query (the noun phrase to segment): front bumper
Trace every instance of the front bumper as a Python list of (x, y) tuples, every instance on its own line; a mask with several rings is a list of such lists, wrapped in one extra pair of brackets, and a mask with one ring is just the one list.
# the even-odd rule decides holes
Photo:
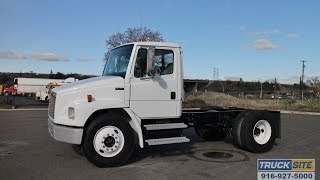
[(72, 144), (81, 144), (83, 132), (83, 129), (81, 128), (72, 127), (55, 124), (49, 117), (48, 119), (48, 130), (50, 134), (55, 140)]

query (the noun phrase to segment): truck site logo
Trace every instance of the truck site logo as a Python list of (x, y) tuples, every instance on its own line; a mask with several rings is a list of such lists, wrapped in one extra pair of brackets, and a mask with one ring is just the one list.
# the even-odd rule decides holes
[(257, 162), (257, 179), (260, 180), (281, 180), (285, 179), (289, 180), (293, 179), (306, 180), (314, 180), (315, 178), (315, 159), (258, 159)]
[(315, 159), (258, 159), (257, 168), (258, 171), (315, 171)]

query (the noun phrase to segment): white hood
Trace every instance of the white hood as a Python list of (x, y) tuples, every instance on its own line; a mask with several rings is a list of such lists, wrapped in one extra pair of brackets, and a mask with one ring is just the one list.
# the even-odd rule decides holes
[(59, 93), (73, 91), (89, 90), (95, 88), (99, 88), (103, 86), (119, 86), (123, 87), (124, 85), (124, 80), (122, 77), (114, 76), (102, 76), (100, 77), (96, 77), (78, 81), (73, 83), (68, 83), (61, 86), (53, 89), (52, 91), (56, 93)]
[[(102, 76), (79, 81), (74, 83), (66, 84), (52, 90), (55, 94), (55, 117), (54, 122), (58, 124), (63, 124), (73, 126), (82, 126), (90, 115), (97, 110), (101, 109), (116, 108), (125, 106), (125, 95), (124, 80), (122, 77), (112, 76)], [(74, 108), (75, 114), (75, 119), (71, 121), (68, 117), (68, 108), (70, 107)], [(92, 102), (88, 102), (87, 95), (91, 95), (93, 99)]]

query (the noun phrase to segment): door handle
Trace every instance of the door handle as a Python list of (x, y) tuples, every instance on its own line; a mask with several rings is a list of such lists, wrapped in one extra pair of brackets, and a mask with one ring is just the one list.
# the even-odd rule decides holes
[(172, 100), (176, 99), (176, 93), (175, 92), (171, 92), (171, 98)]

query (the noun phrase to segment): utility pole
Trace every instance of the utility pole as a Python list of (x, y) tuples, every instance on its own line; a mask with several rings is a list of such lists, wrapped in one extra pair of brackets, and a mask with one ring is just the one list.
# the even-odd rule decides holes
[(213, 70), (212, 79), (213, 81), (217, 79), (214, 78), (216, 78), (215, 74), (216, 76), (216, 68), (214, 66)]
[(217, 68), (216, 77), (217, 75), (217, 80), (219, 80), (219, 68)]
[(219, 69), (215, 67), (213, 69), (213, 75), (212, 79), (214, 80), (218, 80), (219, 78)]
[(262, 82), (260, 82), (260, 99), (262, 99), (263, 95), (263, 93)]
[(301, 84), (301, 96), (303, 102), (304, 96), (304, 76), (305, 66), (305, 62), (308, 62), (304, 60), (300, 61), (302, 62), (302, 69)]
[(277, 78), (275, 78), (274, 81), (274, 95), (276, 93), (277, 89)]
[(300, 61), (302, 62), (302, 73), (301, 80), (303, 86), (304, 78), (305, 64), (305, 62), (308, 62), (304, 60)]

